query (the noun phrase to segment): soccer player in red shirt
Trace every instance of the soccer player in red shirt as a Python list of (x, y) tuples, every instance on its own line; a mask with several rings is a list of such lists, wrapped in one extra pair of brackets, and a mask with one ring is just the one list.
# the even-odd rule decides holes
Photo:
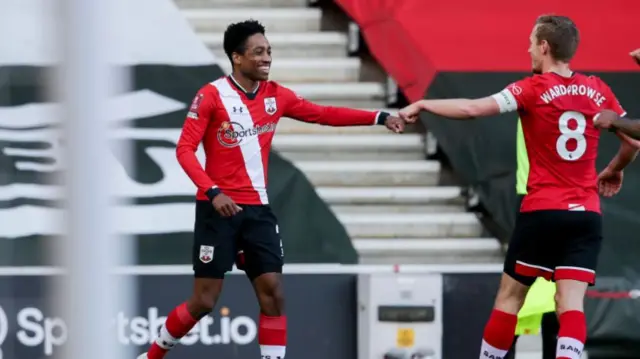
[[(530, 51), (534, 75), (511, 84), (495, 95), (478, 99), (421, 100), (400, 111), (400, 117), (410, 122), (415, 121), (420, 111), (426, 111), (449, 118), (466, 119), (518, 111), (521, 118), (530, 164), (527, 193), (523, 200), (505, 260), (503, 274), (493, 310), (485, 328), (480, 358), (502, 358), (511, 346), (517, 321), (517, 316), (530, 286), (538, 276), (554, 279), (557, 285), (556, 297), (560, 326), (556, 357), (566, 359), (579, 359), (586, 339), (586, 323), (583, 311), (583, 301), (587, 286), (594, 283), (597, 259), (602, 239), (600, 204), (595, 164), (600, 131), (594, 127), (594, 117), (604, 108), (622, 115), (624, 111), (611, 90), (601, 79), (570, 71), (569, 64), (579, 44), (579, 32), (572, 20), (563, 16), (541, 16), (537, 20), (530, 36)], [(599, 178), (601, 185), (610, 185), (616, 193), (621, 185), (623, 168), (635, 158), (636, 150), (626, 142), (622, 142), (618, 153), (609, 165), (609, 172)]]
[[(265, 29), (260, 23), (251, 20), (230, 25), (224, 35), (224, 49), (233, 65), (232, 75), (220, 78), (202, 87), (196, 95), (189, 109), (177, 147), (177, 158), (182, 167), (197, 187), (194, 238), (192, 256), (195, 278), (193, 295), (186, 302), (178, 306), (170, 313), (157, 338), (147, 353), (141, 354), (138, 359), (160, 359), (186, 335), (199, 320), (212, 311), (221, 292), (225, 273), (231, 270), (240, 245), (244, 252), (244, 269), (255, 289), (260, 308), (258, 336), (262, 358), (284, 359), (287, 329), (281, 280), (283, 261), (283, 251), (276, 218), (269, 206), (266, 192), (268, 159), (272, 141), (278, 121), (284, 116), (308, 122), (332, 126), (362, 126), (383, 125), (395, 132), (403, 132), (404, 121), (387, 113), (323, 106), (309, 102), (288, 89), (268, 79), (271, 62), (271, 47), (265, 36)], [(196, 157), (196, 149), (202, 141), (206, 157), (204, 170)]]

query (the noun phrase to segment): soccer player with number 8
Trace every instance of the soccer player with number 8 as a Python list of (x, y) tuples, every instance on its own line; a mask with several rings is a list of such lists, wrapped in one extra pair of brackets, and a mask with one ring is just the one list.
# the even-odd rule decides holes
[[(573, 72), (568, 66), (579, 44), (579, 32), (572, 20), (563, 16), (542, 16), (537, 19), (530, 37), (530, 52), (534, 75), (511, 84), (495, 95), (477, 99), (422, 100), (408, 106), (398, 113), (407, 122), (416, 122), (419, 112), (424, 111), (454, 119), (467, 119), (518, 111), (520, 116), (530, 163), (527, 191), (522, 203), (505, 261), (503, 274), (494, 307), (484, 332), (480, 358), (503, 358), (512, 343), (518, 315), (530, 286), (539, 277), (555, 280), (557, 286), (556, 305), (560, 326), (555, 358), (577, 359), (581, 357), (586, 337), (586, 322), (583, 311), (583, 301), (587, 287), (595, 282), (595, 272), (602, 239), (602, 229), (599, 194), (612, 195), (619, 191), (622, 181), (622, 170), (636, 157), (636, 149), (626, 141), (622, 142), (619, 151), (607, 168), (611, 171), (597, 178), (596, 161), (600, 130), (594, 126), (594, 119), (600, 111), (607, 109), (623, 116), (625, 112), (609, 87), (600, 78)], [(610, 188), (605, 194), (601, 188)]]

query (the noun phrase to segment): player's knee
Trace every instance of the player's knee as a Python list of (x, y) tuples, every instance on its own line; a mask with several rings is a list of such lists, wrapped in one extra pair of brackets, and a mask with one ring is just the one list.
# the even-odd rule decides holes
[(584, 298), (588, 284), (586, 283), (574, 280), (558, 280), (556, 283), (557, 290), (555, 295), (556, 307), (559, 314), (569, 311), (577, 310), (578, 311), (583, 311), (583, 306)]
[(191, 299), (189, 300), (189, 304), (193, 311), (191, 312), (201, 315), (205, 315), (213, 310), (220, 294), (222, 285), (222, 280), (206, 279), (197, 279)]
[(524, 297), (519, 295), (514, 292), (504, 291), (500, 291), (497, 296), (495, 302), (495, 308), (501, 311), (508, 313), (514, 314), (518, 312), (524, 303)]
[(556, 311), (559, 314), (569, 311), (577, 310), (578, 311), (583, 311), (583, 307), (584, 295), (577, 290), (568, 289), (566, 288), (561, 291), (559, 287), (555, 295)]
[(205, 293), (202, 293), (193, 295), (192, 301), (197, 310), (201, 314), (208, 313), (212, 311), (215, 305), (217, 298), (211, 294)]
[(495, 309), (508, 313), (514, 314), (518, 312), (524, 303), (528, 289), (528, 287), (516, 281), (516, 280), (505, 274), (502, 279), (498, 293), (495, 302)]
[(281, 293), (273, 294), (268, 294), (262, 293), (258, 295), (258, 299), (262, 313), (269, 316), (280, 316), (284, 314), (284, 297)]
[(558, 290), (554, 296), (556, 307), (556, 312), (560, 314), (566, 312), (571, 305), (570, 304), (568, 298), (570, 297), (565, 294), (561, 294)]

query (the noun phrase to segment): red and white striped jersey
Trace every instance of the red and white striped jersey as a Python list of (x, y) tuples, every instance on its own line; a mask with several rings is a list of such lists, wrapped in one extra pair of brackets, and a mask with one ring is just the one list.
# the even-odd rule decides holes
[[(189, 109), (177, 146), (177, 160), (197, 187), (196, 199), (207, 200), (206, 192), (212, 188), (218, 188), (238, 204), (268, 204), (267, 189), (268, 160), (273, 137), (280, 118), (284, 116), (307, 122), (333, 126), (359, 126), (383, 124), (388, 114), (383, 112), (374, 112), (317, 105), (306, 100), (296, 94), (291, 90), (272, 81), (261, 82), (256, 90), (250, 93), (246, 92), (230, 77), (223, 77), (204, 86), (198, 91)], [(203, 145), (206, 159), (204, 169), (196, 157), (196, 150), (201, 142)]]

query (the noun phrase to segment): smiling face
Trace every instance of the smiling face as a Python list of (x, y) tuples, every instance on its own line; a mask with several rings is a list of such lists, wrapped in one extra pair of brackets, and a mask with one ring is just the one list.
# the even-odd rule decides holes
[(234, 52), (232, 56), (234, 67), (240, 71), (244, 76), (254, 81), (263, 81), (268, 80), (272, 60), (271, 53), (271, 47), (265, 36), (261, 33), (257, 33), (247, 38), (245, 43), (242, 47), (243, 52)]

